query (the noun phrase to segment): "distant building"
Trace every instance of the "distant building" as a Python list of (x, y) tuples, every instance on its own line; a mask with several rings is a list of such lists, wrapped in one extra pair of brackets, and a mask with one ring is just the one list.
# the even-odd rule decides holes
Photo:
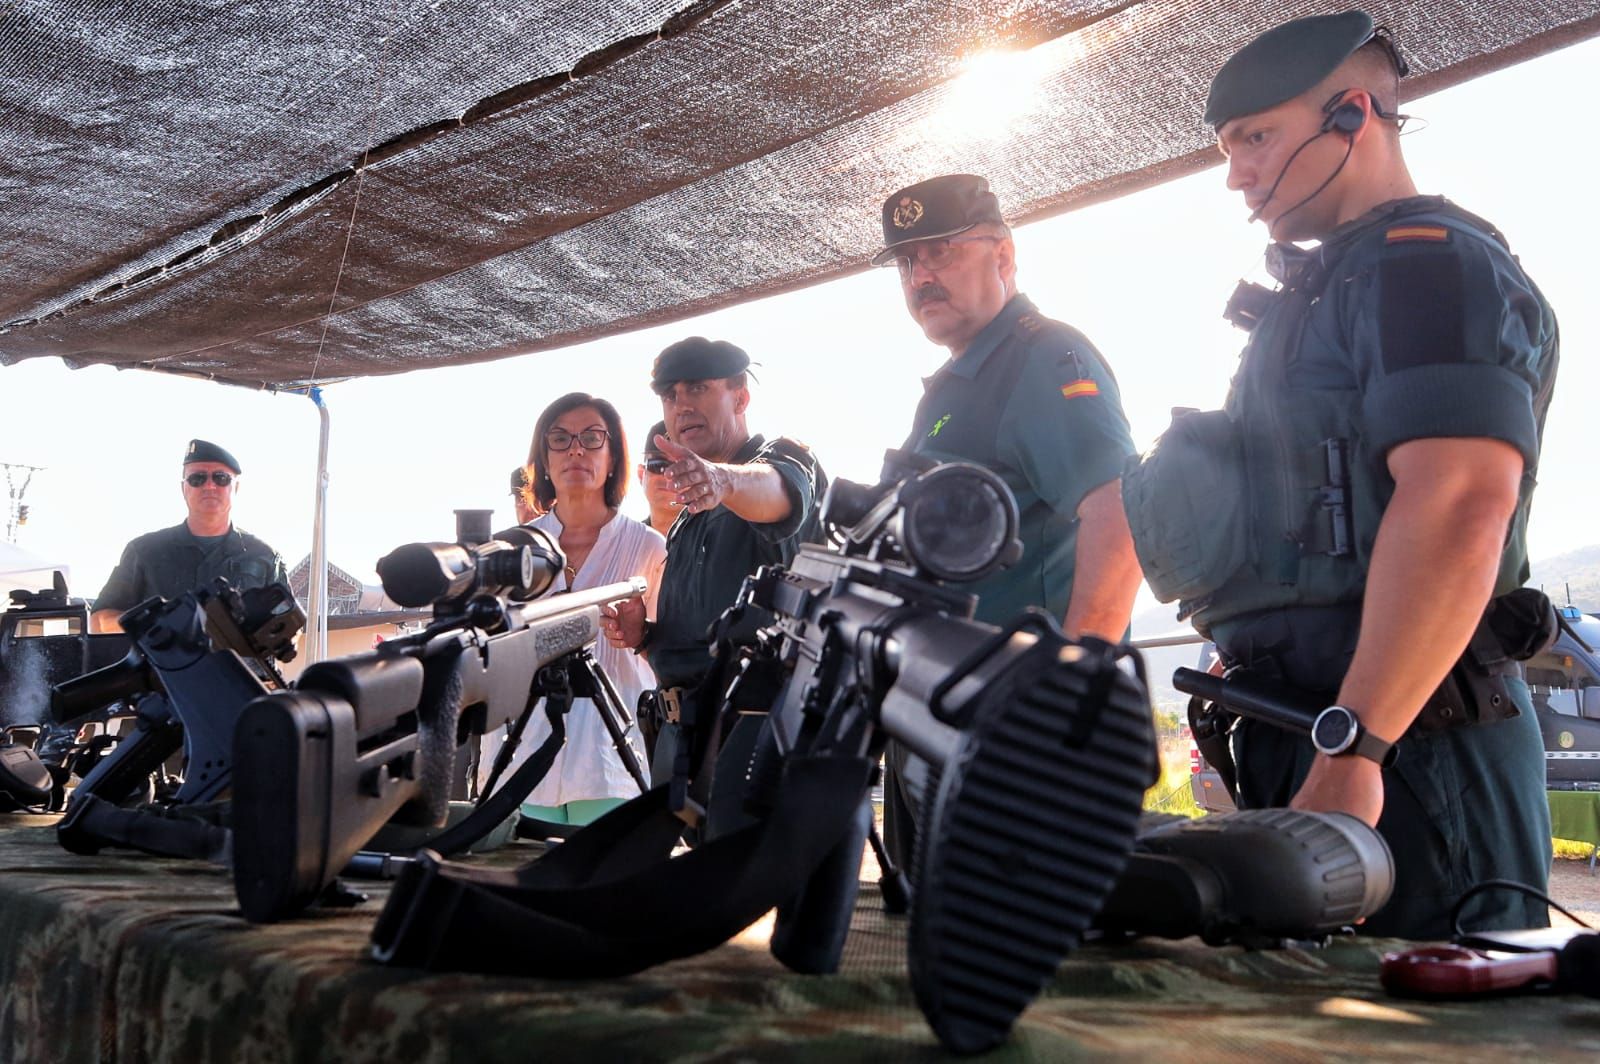
[[(328, 657), (338, 657), (370, 650), (378, 642), (420, 628), (431, 616), (431, 611), (404, 609), (387, 597), (380, 586), (366, 585), (330, 562), (327, 566), (328, 598)], [(295, 565), (288, 576), (291, 588), (303, 609), (310, 609), (309, 580), (310, 560), (308, 556)], [(307, 664), (302, 654), (283, 668), (285, 674), (292, 681)]]
[[(364, 584), (331, 562), (327, 564), (328, 596), (328, 613), (330, 617), (367, 613), (384, 613), (400, 611), (401, 607), (386, 596), (380, 586)], [(309, 577), (310, 560), (309, 555), (295, 565), (288, 576), (291, 589), (303, 607), (310, 608)]]

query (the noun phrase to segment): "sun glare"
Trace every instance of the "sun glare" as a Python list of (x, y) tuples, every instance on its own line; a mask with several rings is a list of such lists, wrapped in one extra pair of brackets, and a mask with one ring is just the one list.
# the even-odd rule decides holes
[(1037, 107), (1039, 89), (1049, 66), (1045, 49), (1036, 48), (1028, 51), (989, 51), (974, 53), (965, 60), (962, 72), (946, 86), (945, 100), (934, 118), (943, 133), (974, 137), (1004, 135), (1011, 124)]

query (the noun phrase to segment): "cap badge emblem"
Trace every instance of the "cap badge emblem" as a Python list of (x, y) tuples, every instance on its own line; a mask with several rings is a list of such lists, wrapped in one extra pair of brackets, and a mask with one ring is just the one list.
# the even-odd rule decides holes
[(913, 226), (923, 217), (924, 211), (922, 203), (908, 196), (901, 198), (892, 215), (892, 223), (899, 229), (907, 229)]

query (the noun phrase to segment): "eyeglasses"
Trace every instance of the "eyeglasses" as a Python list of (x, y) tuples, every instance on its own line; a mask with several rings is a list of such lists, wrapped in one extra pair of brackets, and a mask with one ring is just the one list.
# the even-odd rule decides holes
[(227, 487), (234, 481), (234, 475), (229, 472), (219, 470), (208, 473), (202, 472), (195, 472), (185, 476), (184, 480), (190, 487), (201, 488), (209, 479), (217, 487)]
[(999, 241), (1001, 237), (990, 235), (975, 235), (933, 239), (914, 243), (903, 252), (884, 262), (884, 266), (894, 264), (898, 269), (902, 279), (909, 279), (915, 262), (921, 264), (925, 270), (933, 272), (946, 268), (954, 261), (956, 244), (979, 241)]
[(609, 433), (603, 430), (587, 429), (575, 434), (559, 429), (555, 429), (548, 432), (545, 437), (548, 449), (557, 452), (565, 452), (571, 449), (575, 440), (585, 451), (595, 451), (604, 446), (609, 437)]

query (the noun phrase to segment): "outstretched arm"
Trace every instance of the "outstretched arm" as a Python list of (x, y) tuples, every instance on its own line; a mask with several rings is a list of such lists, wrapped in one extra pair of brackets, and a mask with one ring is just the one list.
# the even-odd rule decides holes
[(741, 518), (755, 524), (771, 524), (788, 519), (794, 508), (778, 470), (764, 463), (730, 464), (709, 462), (660, 434), (655, 438), (658, 447), (672, 462), (666, 473), (681, 505), (692, 513), (706, 512), (722, 505)]

